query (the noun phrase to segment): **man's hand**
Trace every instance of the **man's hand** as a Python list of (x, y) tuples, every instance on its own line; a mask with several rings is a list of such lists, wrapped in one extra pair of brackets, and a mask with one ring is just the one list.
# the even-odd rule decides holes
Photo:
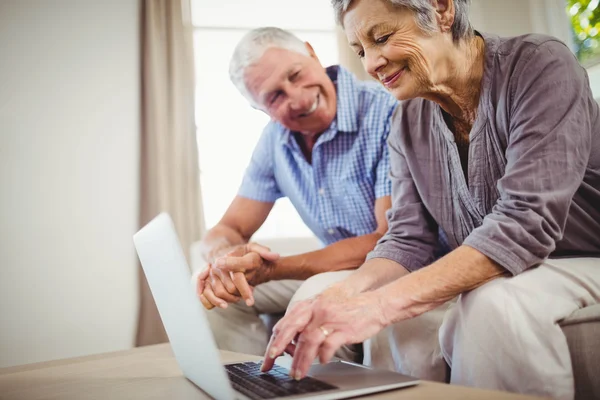
[(271, 279), (271, 274), (274, 268), (274, 262), (279, 259), (279, 254), (272, 252), (269, 248), (256, 243), (249, 243), (245, 245), (238, 246), (224, 256), (216, 258), (212, 266), (214, 273), (220, 277), (225, 277), (229, 274), (239, 272), (243, 273), (247, 282), (254, 287)]
[[(217, 306), (225, 309), (228, 303), (234, 303), (243, 298), (248, 306), (252, 306), (254, 302), (251, 287), (245, 275), (246, 270), (251, 277), (251, 284), (256, 285), (268, 281), (268, 268), (272, 268), (272, 263), (278, 259), (279, 255), (272, 252), (266, 247), (253, 243), (232, 247), (220, 258), (216, 258), (214, 263), (208, 265), (206, 269), (196, 275), (195, 280), (197, 294), (205, 308), (211, 309)], [(223, 268), (219, 267), (219, 263), (224, 264)]]

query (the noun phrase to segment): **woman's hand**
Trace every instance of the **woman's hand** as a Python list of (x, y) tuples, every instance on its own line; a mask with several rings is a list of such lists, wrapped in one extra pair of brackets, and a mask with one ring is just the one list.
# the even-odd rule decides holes
[(336, 351), (342, 346), (348, 344), (359, 343), (373, 336), (388, 325), (382, 307), (382, 302), (378, 294), (370, 292), (351, 297), (338, 287), (333, 287), (314, 299), (297, 303), (273, 329), (273, 335), (269, 344), (263, 365), (263, 371), (267, 371), (273, 366), (275, 359), (285, 351), (293, 355), (293, 362), (291, 368), (290, 375), (296, 379), (305, 377), (314, 359), (318, 356), (321, 363), (326, 363), (330, 361)]

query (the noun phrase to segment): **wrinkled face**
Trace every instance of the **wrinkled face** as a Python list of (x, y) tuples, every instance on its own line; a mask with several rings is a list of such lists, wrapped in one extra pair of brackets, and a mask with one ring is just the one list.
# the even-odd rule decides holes
[(307, 135), (315, 135), (323, 132), (329, 127), (335, 117), (337, 107), (335, 86), (310, 47), (311, 57), (296, 52), (278, 48), (269, 48), (263, 55), (258, 62), (246, 68), (244, 76), (247, 88), (258, 104), (272, 119), (277, 121), (291, 130)]
[(343, 25), (350, 45), (359, 56), (366, 71), (374, 78), (380, 81), (399, 101), (422, 96), (430, 91), (436, 82), (435, 70), (439, 67), (444, 40), (439, 33), (423, 32), (416, 22), (412, 10), (395, 7), (385, 0), (355, 0), (343, 17)]

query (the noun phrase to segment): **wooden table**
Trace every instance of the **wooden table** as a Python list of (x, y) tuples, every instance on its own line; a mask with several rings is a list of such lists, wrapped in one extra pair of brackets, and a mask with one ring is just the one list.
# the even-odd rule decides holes
[[(29, 400), (42, 399), (165, 399), (169, 400), (182, 399), (206, 399), (210, 398), (183, 376), (167, 343), (124, 351), (27, 365), (0, 369), (0, 399), (25, 399)], [(467, 400), (472, 399), (506, 400), (533, 399), (533, 397), (524, 396), (501, 392), (487, 391), (431, 382), (422, 382), (417, 386), (366, 397), (370, 399), (456, 399)], [(236, 362), (258, 360), (258, 357), (223, 351), (221, 354), (223, 362)]]

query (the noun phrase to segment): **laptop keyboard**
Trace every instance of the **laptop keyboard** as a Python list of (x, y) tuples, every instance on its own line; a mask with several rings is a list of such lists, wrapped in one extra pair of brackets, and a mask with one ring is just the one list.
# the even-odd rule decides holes
[(310, 377), (297, 381), (290, 377), (288, 370), (279, 366), (275, 365), (270, 372), (264, 373), (260, 371), (261, 364), (254, 362), (247, 362), (243, 363), (231, 364), (225, 366), (230, 380), (234, 389), (252, 399), (268, 399), (337, 389), (337, 387)]

